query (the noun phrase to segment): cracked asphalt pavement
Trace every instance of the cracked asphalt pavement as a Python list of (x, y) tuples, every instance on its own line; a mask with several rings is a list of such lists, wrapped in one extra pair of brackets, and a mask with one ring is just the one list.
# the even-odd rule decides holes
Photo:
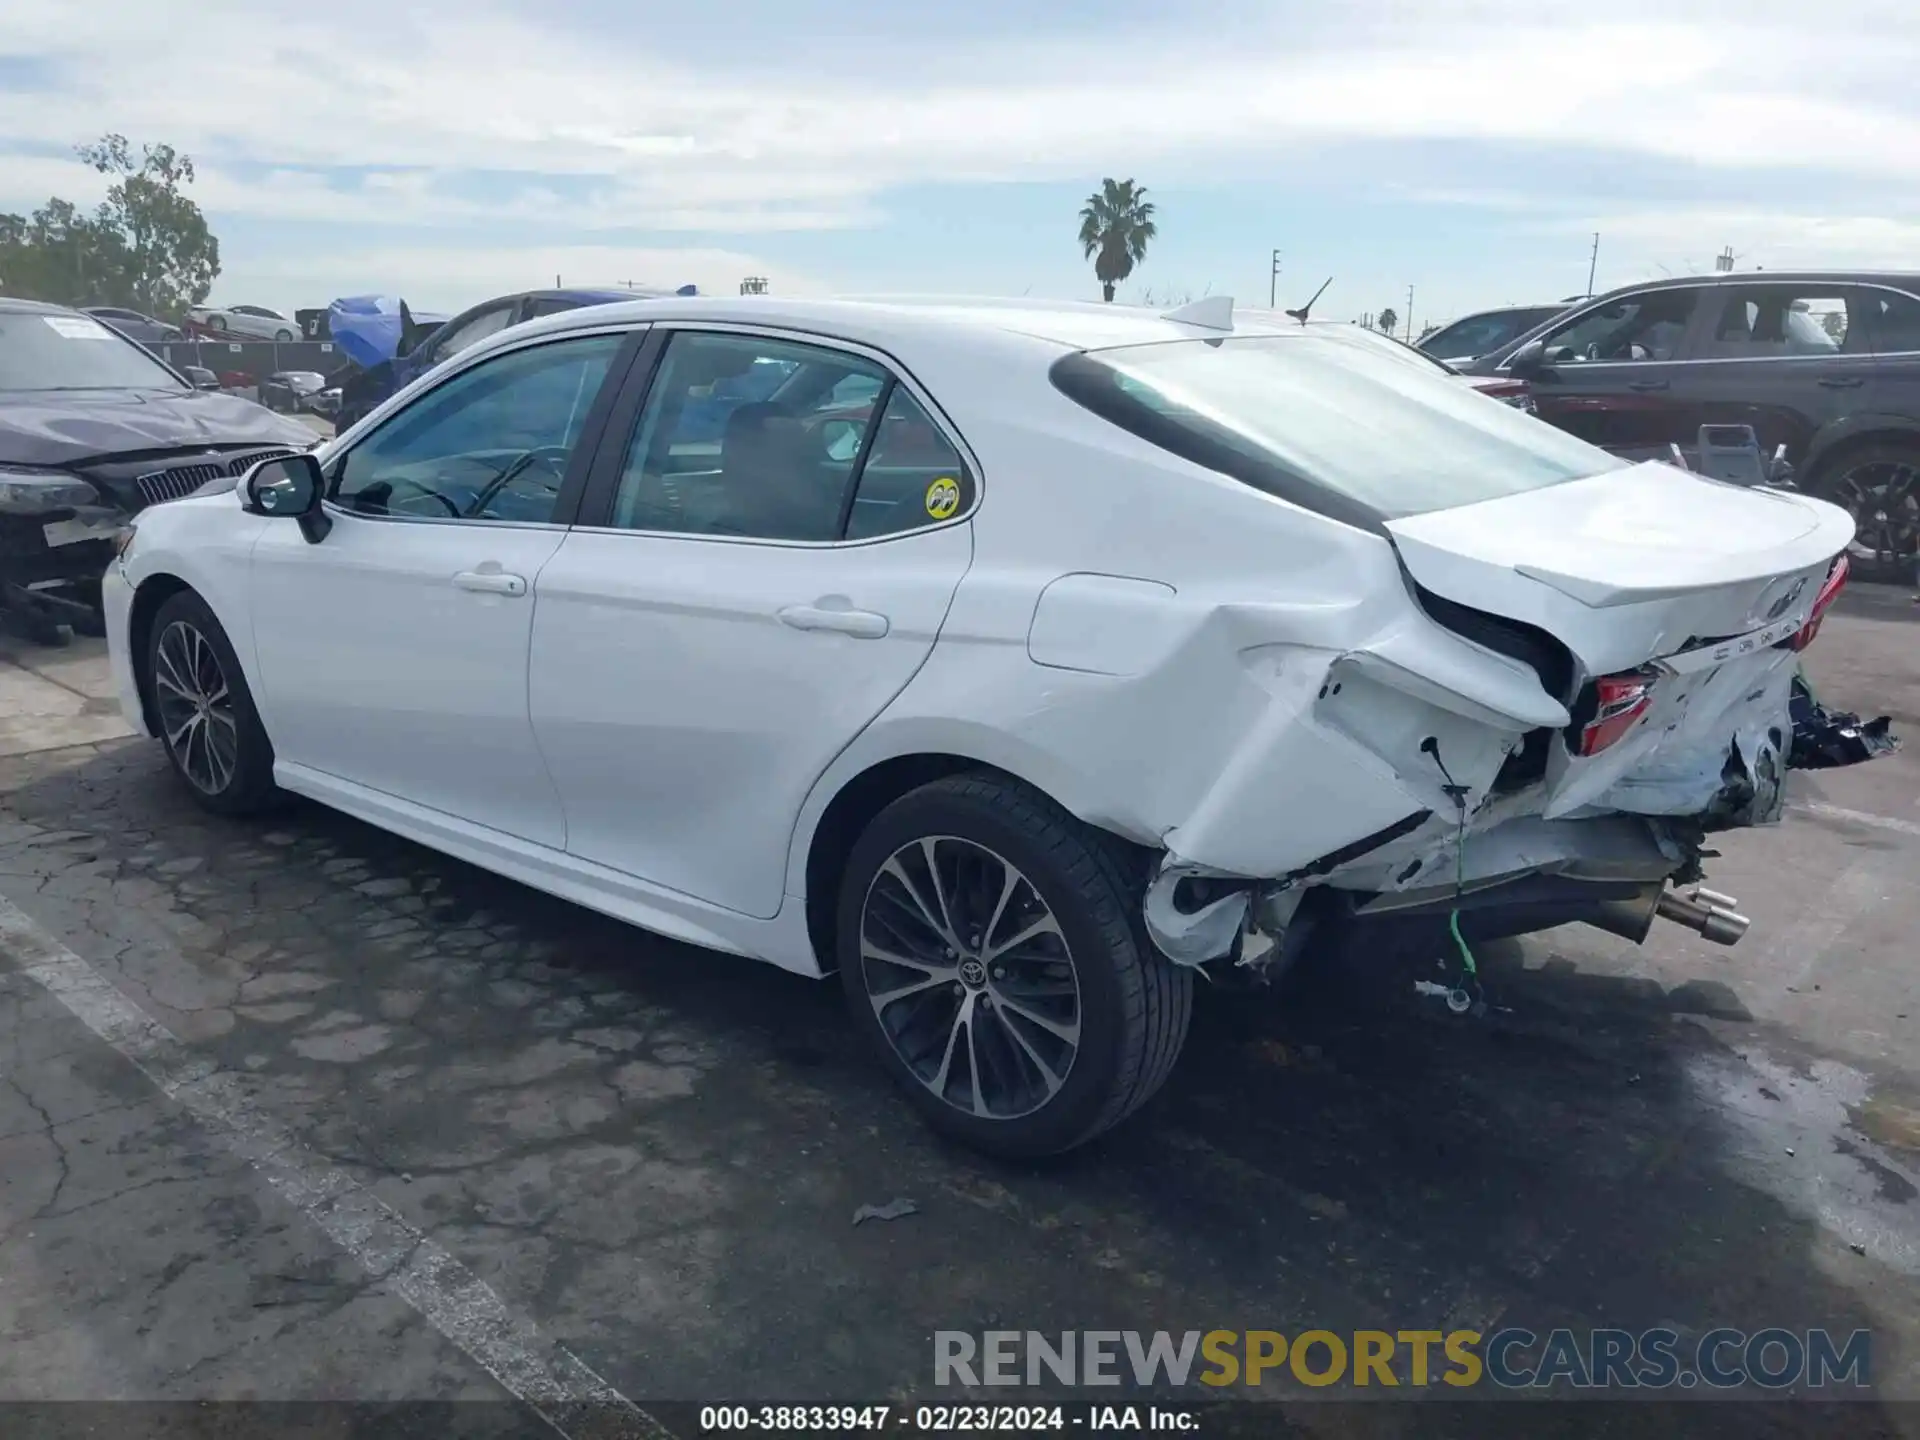
[[(0, 757), (0, 895), (174, 1037), (171, 1061), (217, 1077), (230, 1104), (285, 1129), (320, 1171), (378, 1201), (383, 1214), (633, 1401), (927, 1397), (935, 1329), (1627, 1327), (1872, 1329), (1875, 1398), (1838, 1409), (1686, 1407), (1698, 1433), (1825, 1435), (1920, 1431), (1901, 1401), (1920, 1399), (1920, 1008), (1913, 937), (1920, 908), (1920, 606), (1902, 589), (1858, 586), (1809, 656), (1828, 703), (1894, 717), (1910, 748), (1869, 766), (1802, 776), (1783, 828), (1724, 837), (1709, 883), (1739, 896), (1755, 928), (1731, 951), (1663, 923), (1644, 948), (1576, 927), (1487, 950), (1482, 966), (1505, 1013), (1467, 1022), (1430, 1007), (1391, 966), (1300, 976), (1269, 997), (1203, 995), (1184, 1061), (1164, 1095), (1108, 1140), (1049, 1166), (998, 1165), (946, 1145), (920, 1128), (843, 1021), (838, 988), (648, 936), (302, 802), (264, 821), (217, 821), (191, 806), (151, 741), (117, 739)], [(173, 1094), (53, 996), (20, 954), (0, 954), (0, 1399), (501, 1399), (503, 1386), (393, 1276), (372, 1273), (257, 1156), (233, 1149), (189, 1087)], [(1435, 1434), (1433, 1406), (1285, 1406), (1285, 1424), (1306, 1434)], [(855, 1210), (899, 1197), (918, 1213), (853, 1226)]]

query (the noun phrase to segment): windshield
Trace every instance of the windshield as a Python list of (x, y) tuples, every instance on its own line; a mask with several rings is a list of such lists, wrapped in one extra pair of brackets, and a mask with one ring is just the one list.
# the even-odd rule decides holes
[(1559, 312), (1555, 307), (1493, 312), (1472, 316), (1457, 321), (1419, 342), (1419, 348), (1443, 360), (1470, 359), (1491, 353)]
[(0, 311), (0, 391), (27, 392), (128, 388), (178, 390), (185, 388), (179, 378), (137, 345), (90, 317), (76, 313)]
[(1311, 510), (1370, 529), (1399, 517), (1461, 506), (1621, 468), (1627, 463), (1447, 376), (1379, 352), (1375, 346), (1325, 335), (1304, 334), (1134, 346), (1070, 355), (1053, 366), (1053, 381), (1062, 392), (1094, 412), (1168, 451)]

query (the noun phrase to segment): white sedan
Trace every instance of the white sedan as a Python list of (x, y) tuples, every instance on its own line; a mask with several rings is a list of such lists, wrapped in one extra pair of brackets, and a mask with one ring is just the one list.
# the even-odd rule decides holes
[(188, 321), (211, 330), (245, 337), (290, 343), (301, 338), (299, 325), (293, 320), (267, 308), (249, 305), (238, 305), (225, 308), (194, 307), (188, 311)]
[(1165, 316), (1117, 307), (753, 299), (671, 298), (582, 309), (500, 332), (423, 377), (331, 443), (140, 514), (103, 586), (121, 702), (207, 808), (248, 812), (291, 790), (465, 860), (668, 936), (844, 983), (856, 1024), (923, 1114), (945, 1131), (1002, 1154), (1060, 1152), (1113, 1126), (1156, 1092), (1182, 1048), (1196, 976), (1227, 982), (1284, 965), (1308, 943), (1381, 925), (1433, 934), (1428, 983), (1450, 1001), (1473, 998), (1472, 940), (1581, 920), (1641, 939), (1659, 913), (1730, 943), (1746, 922), (1698, 884), (1709, 832), (1779, 819), (1795, 664), (1842, 579), (1851, 521), (1833, 506), (1626, 463), (1335, 327), (1248, 322), (1216, 298)]

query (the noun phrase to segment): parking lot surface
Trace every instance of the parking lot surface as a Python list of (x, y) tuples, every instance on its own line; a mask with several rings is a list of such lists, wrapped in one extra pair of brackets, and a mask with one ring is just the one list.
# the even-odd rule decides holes
[[(0, 1398), (455, 1398), (599, 1383), (634, 1401), (926, 1397), (935, 1330), (1596, 1327), (1872, 1329), (1875, 1398), (1835, 1410), (1771, 1406), (1764, 1425), (1695, 1405), (1689, 1428), (1731, 1434), (1920, 1433), (1898, 1401), (1920, 1399), (1920, 987), (1915, 984), (1920, 848), (1920, 607), (1903, 588), (1857, 586), (1809, 656), (1829, 703), (1894, 717), (1910, 748), (1867, 766), (1801, 776), (1784, 826), (1723, 837), (1709, 883), (1740, 898), (1754, 930), (1731, 950), (1662, 923), (1644, 948), (1577, 927), (1486, 950), (1481, 960), (1500, 1013), (1461, 1021), (1415, 997), (1404, 971), (1299, 978), (1267, 997), (1202, 995), (1185, 1058), (1164, 1095), (1111, 1138), (1052, 1165), (1013, 1168), (947, 1146), (920, 1128), (843, 1024), (839, 989), (647, 936), (303, 803), (264, 821), (218, 822), (190, 805), (152, 742), (41, 727), (0, 768)], [(1284, 1413), (1301, 1433), (1432, 1434), (1420, 1404), (1337, 1409), (1300, 1404)], [(917, 1213), (853, 1226), (857, 1208), (899, 1198)]]

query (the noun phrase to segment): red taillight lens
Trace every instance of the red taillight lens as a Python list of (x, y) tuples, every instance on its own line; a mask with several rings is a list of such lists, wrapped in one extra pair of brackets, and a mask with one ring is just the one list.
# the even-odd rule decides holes
[(1798, 651), (1805, 649), (1817, 635), (1824, 615), (1844, 588), (1850, 576), (1850, 559), (1844, 551), (1834, 562), (1814, 601), (1807, 622), (1789, 641), (1789, 648)]
[(1594, 717), (1581, 730), (1579, 753), (1585, 757), (1599, 754), (1626, 736), (1644, 716), (1650, 707), (1653, 677), (1640, 671), (1602, 677), (1595, 681), (1597, 706)]

